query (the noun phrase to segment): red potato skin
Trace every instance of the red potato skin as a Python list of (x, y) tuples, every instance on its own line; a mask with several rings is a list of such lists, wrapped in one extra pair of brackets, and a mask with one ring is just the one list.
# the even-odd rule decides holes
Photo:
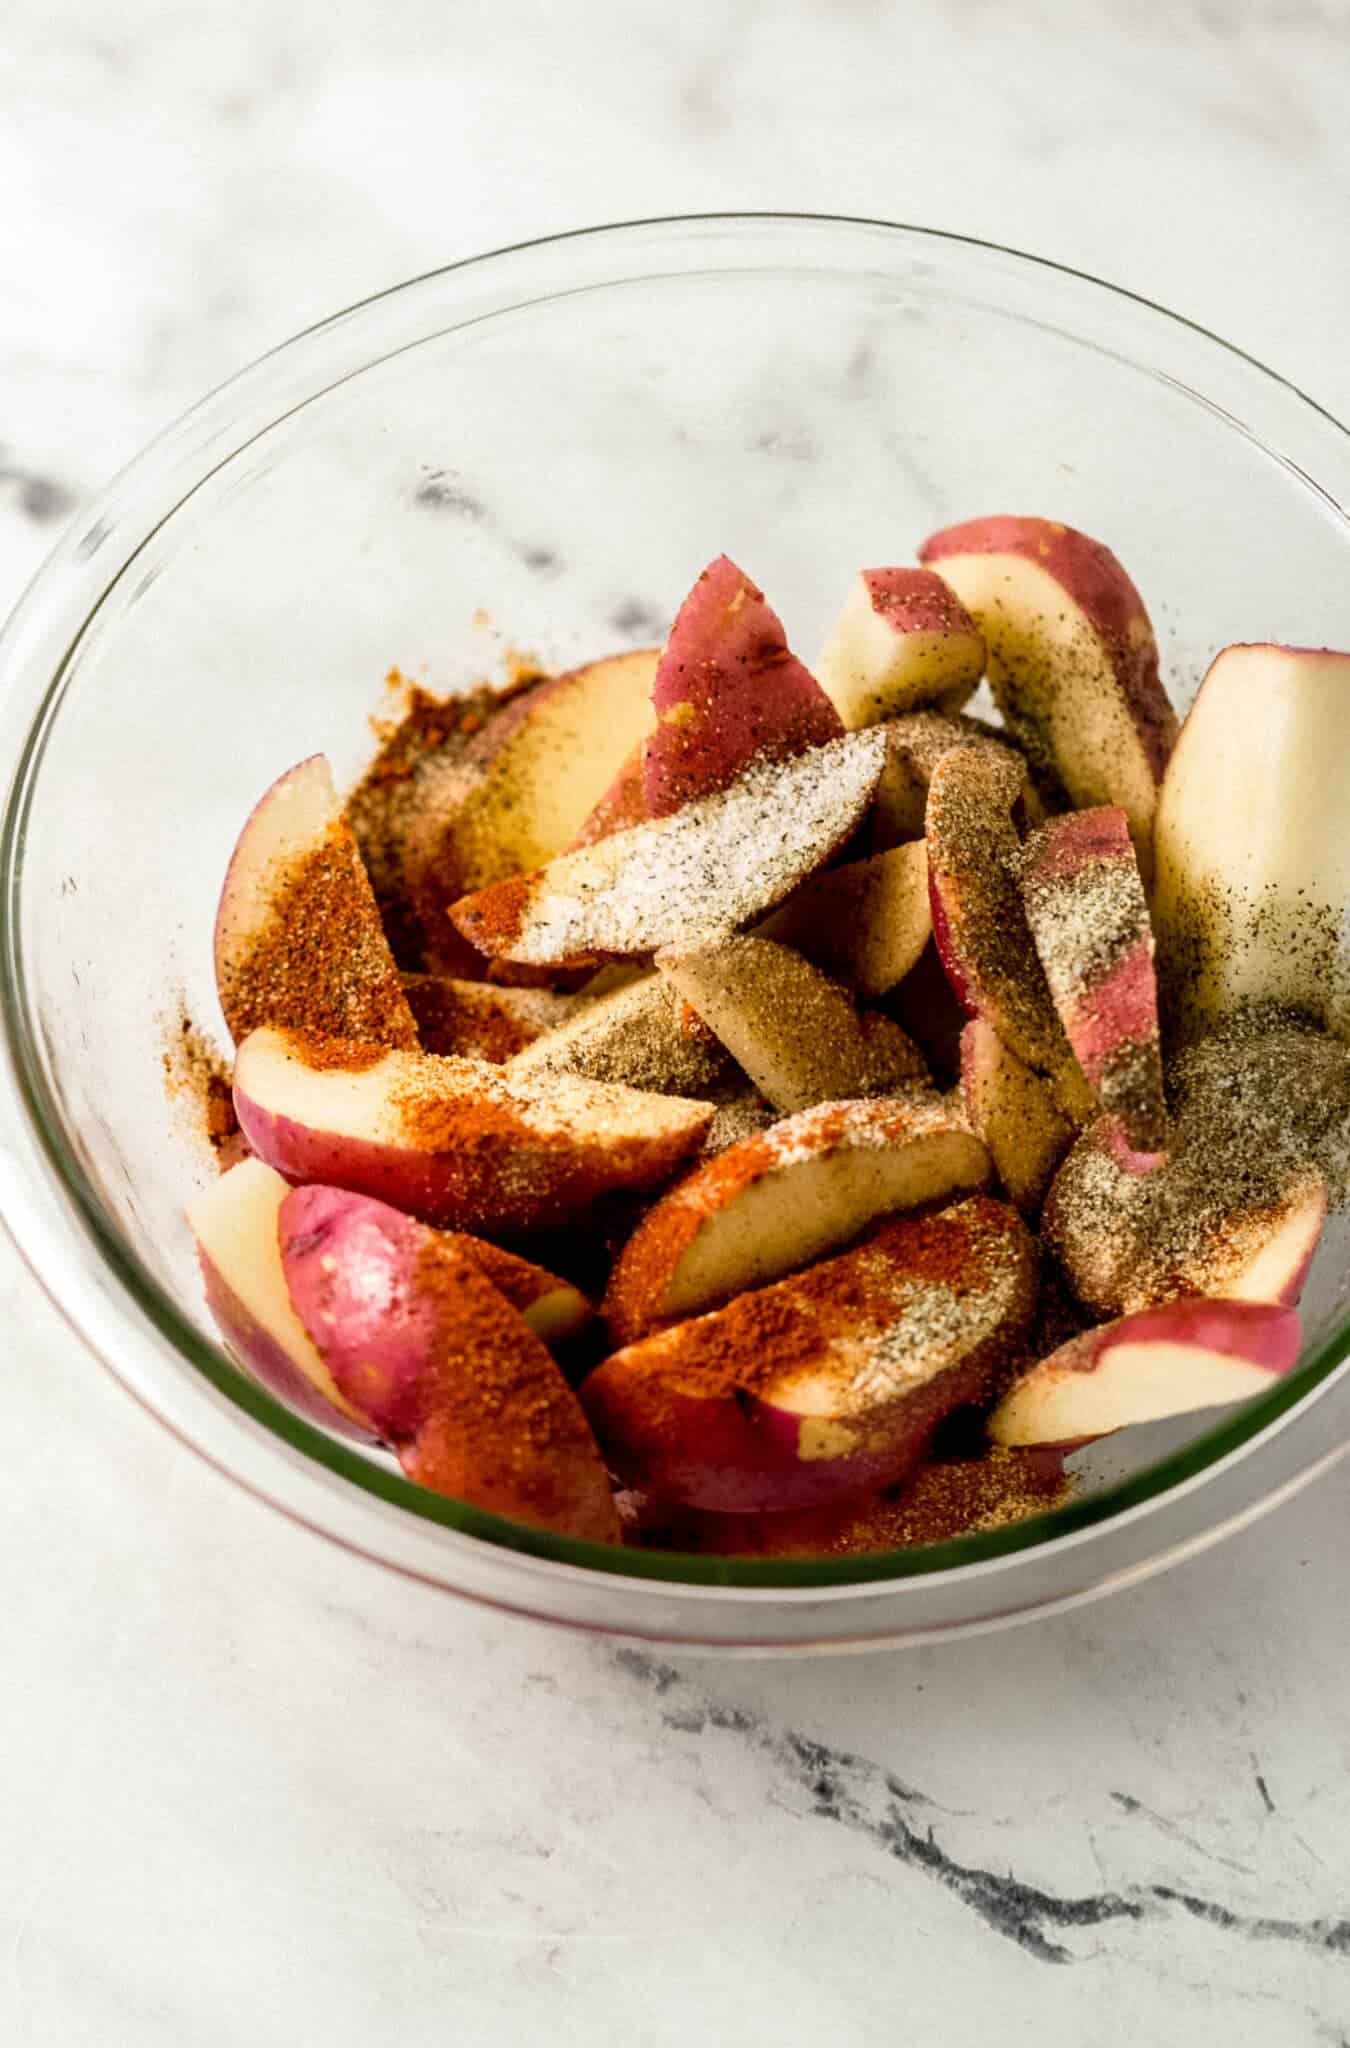
[[(340, 1390), (396, 1448), (406, 1474), (423, 1487), (586, 1540), (617, 1543), (620, 1529), (603, 1463), (582, 1412), (550, 1353), (486, 1278), (466, 1240), (440, 1235), (388, 1206), (332, 1188), (306, 1187), (287, 1196), (279, 1217), (282, 1258), (292, 1302)], [(435, 1260), (433, 1287), (425, 1279), (427, 1254)], [(447, 1311), (446, 1284), (454, 1286), (453, 1306)]]
[[(1061, 1379), (1073, 1374), (1091, 1375), (1106, 1365), (1112, 1352), (1120, 1347), (1149, 1344), (1184, 1345), (1230, 1357), (1266, 1370), (1273, 1381), (1296, 1365), (1301, 1347), (1300, 1319), (1294, 1306), (1224, 1299), (1185, 1298), (1134, 1312), (1081, 1332), (1032, 1368), (1026, 1378)], [(1098, 1434), (1051, 1440), (1029, 1448), (1066, 1454), (1102, 1438)]]
[(1093, 1371), (1104, 1354), (1124, 1343), (1140, 1344), (1152, 1341), (1186, 1344), (1237, 1358), (1268, 1370), (1274, 1377), (1288, 1370), (1297, 1360), (1300, 1344), (1300, 1320), (1293, 1308), (1235, 1300), (1189, 1298), (1152, 1307), (1086, 1331), (1069, 1341), (1053, 1358), (1066, 1369)]
[[(391, 1308), (397, 1308), (397, 1350), (406, 1352), (408, 1335), (415, 1334), (423, 1351), (435, 1331), (425, 1305), (383, 1291), (383, 1283), (394, 1271), (395, 1253), (409, 1272), (432, 1232), (412, 1217), (380, 1201), (333, 1186), (311, 1185), (295, 1190), (282, 1206), (287, 1280), (293, 1306), (308, 1330), (323, 1303), (327, 1281), (321, 1262), (329, 1237), (340, 1229), (345, 1255), (363, 1255), (363, 1268), (378, 1284), (373, 1290), (357, 1294), (347, 1312), (346, 1330), (352, 1343), (360, 1346), (365, 1361), (383, 1358), (392, 1340)], [(568, 1284), (538, 1266), (470, 1235), (455, 1233), (455, 1243), (475, 1259), (490, 1283), (530, 1328), (528, 1310), (553, 1283), (559, 1290)], [(379, 1415), (382, 1428), (393, 1438), (416, 1428), (416, 1418), (407, 1419), (401, 1429), (395, 1415), (365, 1399), (359, 1404), (365, 1412)], [(311, 1254), (317, 1251), (321, 1263), (316, 1271)]]
[(892, 623), (897, 633), (925, 632), (939, 634), (964, 634), (978, 640), (979, 634), (966, 608), (937, 573), (923, 568), (889, 567), (861, 572), (874, 610)]
[(433, 1390), (425, 1364), (435, 1347), (438, 1326), (437, 1303), (413, 1286), (418, 1256), (429, 1233), (427, 1228), (388, 1205), (326, 1185), (295, 1189), (282, 1204), (278, 1220), (283, 1264), (291, 1302), (345, 1397), (367, 1417), (381, 1436), (398, 1445), (414, 1437), (427, 1417)]
[(1161, 682), (1157, 646), (1142, 597), (1118, 559), (1104, 544), (1057, 521), (1014, 515), (992, 515), (955, 524), (932, 534), (917, 550), (920, 562), (939, 569), (943, 559), (970, 554), (1010, 554), (1027, 559), (1051, 574), (1092, 623), (1109, 648), (1124, 694), (1134, 713), (1140, 741), (1155, 782), (1161, 782), (1175, 735), (1175, 718)]
[(1036, 834), (1037, 856), (1028, 873), (1046, 884), (1071, 877), (1096, 859), (1136, 861), (1126, 815), (1120, 806), (1108, 805), (1072, 812), (1050, 822)]
[[(602, 1147), (531, 1149), (531, 1171), (526, 1177), (506, 1171), (500, 1151), (481, 1155), (468, 1143), (433, 1152), (322, 1130), (261, 1106), (246, 1094), (236, 1078), (233, 1103), (250, 1150), (294, 1184), (325, 1184), (372, 1197), (433, 1225), (487, 1234), (568, 1222), (587, 1213), (599, 1195), (615, 1184), (612, 1162)], [(653, 1186), (666, 1179), (698, 1144), (698, 1131), (687, 1142), (653, 1145), (649, 1165), (642, 1174), (622, 1179), (625, 1186)]]
[(198, 1246), (198, 1258), (207, 1304), (220, 1330), (256, 1378), (290, 1410), (351, 1441), (369, 1443), (374, 1432), (363, 1430), (327, 1401), (284, 1350), (253, 1317), (204, 1251)]
[(251, 1150), (291, 1182), (328, 1184), (371, 1196), (434, 1223), (463, 1222), (468, 1227), (483, 1227), (491, 1205), (486, 1190), (476, 1199), (452, 1161), (356, 1137), (321, 1131), (256, 1104), (235, 1085), (235, 1109)]
[(788, 648), (784, 627), (760, 590), (727, 556), (720, 556), (704, 570), (681, 607), (659, 663), (652, 693), (658, 726), (644, 744), (642, 778), (648, 816), (656, 819), (728, 786), (757, 758), (785, 758), (841, 737), (845, 727), (826, 694)]
[(958, 1408), (988, 1397), (993, 1374), (986, 1358), (952, 1368), (896, 1409), (874, 1420), (864, 1447), (833, 1458), (801, 1455), (803, 1424), (811, 1420), (744, 1392), (713, 1400), (654, 1384), (652, 1375), (633, 1368), (630, 1355), (620, 1352), (594, 1370), (583, 1383), (580, 1397), (597, 1436), (625, 1484), (657, 1499), (717, 1512), (749, 1513), (820, 1508), (842, 1503), (899, 1483), (920, 1466), (939, 1422)]
[(1128, 1114), (1133, 1144), (1154, 1147), (1166, 1137), (1167, 1119), (1163, 1086), (1153, 934), (1126, 813), (1120, 806), (1104, 806), (1053, 819), (1033, 833), (1024, 855), (1023, 892), (1031, 925), (1039, 944), (1080, 899), (1101, 885), (1122, 891), (1122, 906), (1130, 913), (1115, 938), (1116, 952), (1102, 965), (1086, 960), (1077, 986), (1059, 989), (1057, 1004), (1065, 1033), (1086, 1079), (1108, 1112)]
[(1151, 946), (1145, 939), (1129, 949), (1063, 1019), (1071, 1045), (1089, 1083), (1096, 1088), (1113, 1059), (1126, 1047), (1156, 1039), (1158, 1022), (1156, 980)]
[[(499, 1164), (478, 1162), (468, 1150), (421, 1155), (401, 1147), (311, 1129), (295, 1120), (263, 1110), (237, 1093), (236, 1110), (254, 1153), (293, 1183), (333, 1185), (380, 1200), (435, 1226), (467, 1230), (517, 1230), (567, 1221), (588, 1211), (598, 1192), (593, 1174), (569, 1165), (566, 1154), (556, 1153), (557, 1172), (550, 1186), (536, 1185), (526, 1199), (517, 1192), (509, 1201), (503, 1197)], [(649, 1177), (659, 1182), (678, 1162), (673, 1160)]]
[(1168, 1154), (1161, 1150), (1141, 1150), (1132, 1145), (1122, 1121), (1117, 1117), (1108, 1117), (1100, 1120), (1098, 1128), (1103, 1146), (1123, 1174), (1144, 1175), (1159, 1170), (1167, 1164)]

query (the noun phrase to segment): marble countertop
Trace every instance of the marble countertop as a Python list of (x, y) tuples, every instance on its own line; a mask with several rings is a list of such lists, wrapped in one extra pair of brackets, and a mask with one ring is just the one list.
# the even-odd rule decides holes
[[(0, 2038), (17, 2048), (356, 2048), (367, 2043), (814, 2043), (1261, 2044), (1350, 2044), (1350, 1632), (1344, 1620), (1350, 1496), (1344, 1469), (1214, 1553), (1103, 1605), (1009, 1634), (897, 1655), (768, 1666), (649, 1654), (510, 1622), (388, 1577), (284, 1522), (190, 1457), (100, 1374), (7, 1252), (0, 1249), (5, 1647), (0, 1663)], [(625, 0), (380, 0), (288, 7), (223, 0), (9, 0), (0, 41), (0, 604), (14, 598), (73, 507), (201, 391), (317, 315), (411, 273), (497, 243), (608, 217), (745, 205), (887, 214), (1006, 240), (1104, 274), (1191, 313), (1350, 414), (1348, 8), (1338, 0), (687, 0), (674, 10)]]

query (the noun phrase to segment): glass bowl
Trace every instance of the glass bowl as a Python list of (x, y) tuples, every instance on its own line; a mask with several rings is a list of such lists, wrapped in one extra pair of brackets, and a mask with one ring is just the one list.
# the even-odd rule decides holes
[(554, 665), (658, 637), (694, 573), (721, 548), (743, 560), (785, 613), (796, 646), (814, 648), (860, 561), (907, 559), (923, 533), (956, 518), (1007, 508), (1054, 515), (1108, 540), (1147, 595), (1179, 706), (1220, 644), (1245, 638), (1350, 645), (1350, 441), (1336, 422), (1262, 366), (1193, 326), (1101, 283), (996, 247), (877, 222), (753, 216), (634, 223), (512, 249), (420, 279), (335, 317), (256, 364), (169, 430), (76, 525), (36, 581), (0, 641), (0, 765), (4, 774), (0, 1204), (30, 1266), (91, 1348), (152, 1411), (218, 1467), (301, 1522), (400, 1571), (521, 1613), (632, 1636), (751, 1649), (904, 1642), (1043, 1612), (1123, 1584), (1250, 1518), (1336, 1458), (1350, 1438), (1346, 1231), (1330, 1231), (1306, 1297), (1306, 1353), (1294, 1374), (1246, 1408), (1112, 1439), (1085, 1462), (1081, 1496), (1065, 1509), (998, 1531), (869, 1558), (744, 1562), (603, 1550), (555, 1538), (411, 1487), (389, 1463), (291, 1415), (229, 1362), (206, 1316), (181, 1205), (209, 1167), (185, 1138), (160, 1072), (166, 1017), (178, 1008), (219, 1029), (210, 969), (210, 919), (227, 855), (247, 808), (283, 765), (324, 747), (343, 778), (362, 767), (381, 678), (392, 664), (442, 690), (468, 686), (502, 655), (501, 634)]

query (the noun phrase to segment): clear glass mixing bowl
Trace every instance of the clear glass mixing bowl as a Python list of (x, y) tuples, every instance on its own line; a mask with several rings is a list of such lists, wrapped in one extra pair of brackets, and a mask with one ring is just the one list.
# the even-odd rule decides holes
[(344, 776), (362, 766), (380, 679), (392, 663), (442, 689), (469, 685), (499, 651), (481, 609), (510, 640), (559, 665), (658, 635), (698, 567), (721, 548), (743, 560), (785, 613), (796, 645), (814, 647), (859, 562), (907, 558), (923, 533), (955, 518), (1008, 509), (1053, 515), (1108, 539), (1147, 595), (1180, 706), (1218, 646), (1242, 638), (1350, 645), (1350, 440), (1338, 424), (1268, 370), (1197, 328), (1101, 283), (995, 247), (878, 222), (750, 216), (629, 224), (505, 251), (407, 284), (298, 337), (213, 395), (146, 452), (76, 524), (0, 640), (0, 768), (9, 787), (0, 854), (4, 1060), (0, 1081), (0, 1202), (12, 1233), (55, 1302), (122, 1382), (201, 1454), (298, 1520), (401, 1571), (519, 1612), (631, 1635), (748, 1648), (902, 1642), (1027, 1616), (1121, 1585), (1246, 1520), (1334, 1459), (1350, 1439), (1346, 1229), (1330, 1231), (1306, 1297), (1306, 1352), (1298, 1371), (1246, 1409), (1113, 1439), (1090, 1458), (1075, 1504), (1016, 1527), (862, 1560), (739, 1562), (605, 1551), (551, 1537), (413, 1488), (386, 1462), (293, 1417), (229, 1363), (206, 1316), (181, 1205), (207, 1167), (185, 1140), (160, 1074), (164, 1019), (182, 997), (196, 1020), (218, 1025), (210, 968), (210, 918), (226, 858), (245, 811), (283, 765), (323, 747)]

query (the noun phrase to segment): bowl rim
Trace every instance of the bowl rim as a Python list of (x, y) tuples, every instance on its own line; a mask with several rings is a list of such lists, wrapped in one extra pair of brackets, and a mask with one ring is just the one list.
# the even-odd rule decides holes
[[(701, 1599), (730, 1596), (764, 1602), (892, 1590), (1004, 1567), (1029, 1552), (1060, 1550), (1133, 1520), (1252, 1455), (1303, 1413), (1350, 1356), (1350, 1318), (1274, 1386), (1177, 1450), (1100, 1492), (1000, 1528), (866, 1556), (752, 1559), (621, 1549), (564, 1538), (416, 1487), (293, 1414), (199, 1333), (112, 1223), (64, 1137), (64, 1119), (42, 1068), (19, 940), (24, 837), (45, 747), (83, 637), (146, 543), (254, 434), (235, 441), (166, 506), (139, 507), (143, 530), (84, 612), (70, 617), (63, 583), (74, 566), (89, 564), (161, 469), (181, 470), (212, 447), (257, 385), (363, 315), (455, 277), (575, 245), (722, 230), (862, 232), (999, 259), (1134, 306), (1164, 327), (1184, 330), (1284, 393), (1350, 447), (1350, 429), (1296, 384), (1202, 324), (1080, 269), (987, 239), (866, 216), (756, 210), (659, 216), (614, 222), (521, 241), (441, 266), (367, 296), (299, 331), (232, 375), (160, 433), (84, 510), (30, 582), (0, 636), (0, 679), (25, 662), (44, 670), (16, 751), (4, 741), (8, 785), (0, 828), (0, 1039), (12, 1130), (0, 1130), (39, 1167), (54, 1203), (133, 1306), (142, 1334), (156, 1336), (240, 1416), (344, 1489), (353, 1484), (388, 1508), (528, 1559), (616, 1582)], [(16, 1169), (0, 1178), (0, 1219), (45, 1294), (93, 1353), (137, 1399), (209, 1462), (289, 1516), (342, 1543), (348, 1538), (290, 1505), (282, 1492), (255, 1485), (150, 1396), (119, 1345), (108, 1342), (89, 1297), (99, 1278), (70, 1287), (72, 1258), (58, 1249), (51, 1219), (34, 1224), (35, 1183)], [(1334, 509), (1350, 533), (1346, 507), (1296, 461), (1260, 443)], [(1327, 1462), (1325, 1446), (1306, 1463), (1307, 1477)], [(512, 302), (517, 306), (558, 297), (549, 289)], [(256, 430), (265, 433), (291, 410), (284, 406)], [(327, 377), (301, 404), (345, 380)], [(1196, 401), (1222, 411), (1204, 392), (1185, 386)], [(408, 1571), (406, 1564), (380, 1556), (390, 1569)]]

